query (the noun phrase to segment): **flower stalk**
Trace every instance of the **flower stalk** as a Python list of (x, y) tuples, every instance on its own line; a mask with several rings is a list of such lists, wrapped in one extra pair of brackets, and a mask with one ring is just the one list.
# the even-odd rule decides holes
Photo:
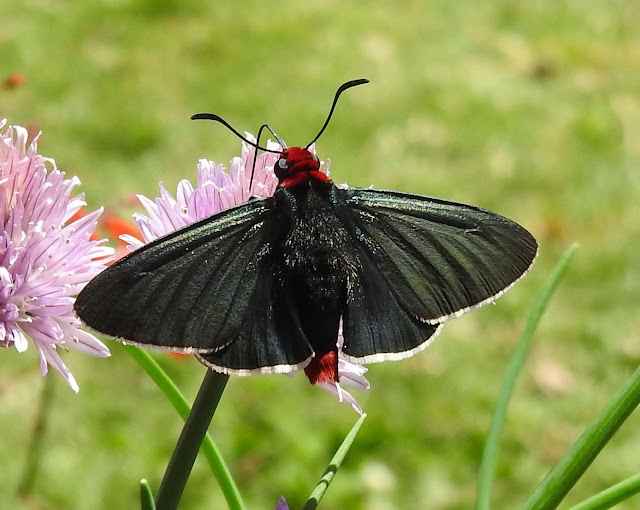
[(315, 510), (332, 482), (362, 426), (367, 416), (366, 414), (362, 414), (345, 438), (335, 454), (326, 470), (305, 504), (302, 510)]
[(208, 369), (204, 378), (177, 444), (175, 448), (156, 497), (156, 510), (176, 510), (190, 474), (198, 452), (228, 380), (229, 376)]
[(607, 489), (570, 508), (569, 510), (605, 510), (613, 507), (622, 501), (640, 493), (640, 472)]
[(28, 447), (25, 466), (20, 483), (18, 485), (18, 494), (23, 500), (29, 497), (36, 481), (41, 460), (50, 416), (51, 405), (54, 397), (54, 380), (45, 377), (42, 381), (40, 401), (37, 409), (37, 413)]
[[(182, 419), (186, 421), (192, 409), (175, 384), (158, 364), (146, 351), (130, 345), (125, 345), (124, 348), (145, 371), (163, 393)], [(210, 436), (206, 434), (203, 439), (201, 450), (222, 491), (230, 510), (243, 510), (245, 507), (238, 489), (224, 460), (218, 448)]]
[(524, 506), (524, 510), (550, 510), (556, 508), (619, 428), (640, 403), (640, 366), (595, 419), (587, 428), (567, 453), (549, 473), (535, 491)]

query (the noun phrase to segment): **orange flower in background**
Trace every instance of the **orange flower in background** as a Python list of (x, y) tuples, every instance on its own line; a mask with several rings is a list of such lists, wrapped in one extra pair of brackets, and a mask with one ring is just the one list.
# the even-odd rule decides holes
[(4, 81), (5, 88), (16, 88), (22, 85), (26, 82), (26, 77), (23, 73), (19, 72), (13, 72), (6, 77)]
[(141, 240), (140, 234), (137, 228), (131, 223), (117, 215), (109, 212), (105, 212), (100, 220), (99, 225), (106, 233), (116, 244), (116, 259), (120, 259), (129, 253), (126, 247), (127, 243), (121, 240), (120, 236), (125, 235), (129, 235)]

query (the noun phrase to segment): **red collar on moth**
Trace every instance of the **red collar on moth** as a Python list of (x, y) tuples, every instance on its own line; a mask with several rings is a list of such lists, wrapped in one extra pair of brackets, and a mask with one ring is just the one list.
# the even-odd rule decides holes
[(274, 171), (279, 180), (278, 187), (283, 188), (292, 187), (305, 181), (312, 179), (317, 179), (324, 182), (329, 182), (330, 180), (326, 174), (320, 171), (320, 161), (315, 155), (306, 149), (298, 147), (293, 147), (284, 150), (281, 157), (274, 166)]

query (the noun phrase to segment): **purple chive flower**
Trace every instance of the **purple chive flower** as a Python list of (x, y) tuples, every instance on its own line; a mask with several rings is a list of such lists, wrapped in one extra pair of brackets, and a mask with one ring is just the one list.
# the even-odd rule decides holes
[[(154, 240), (180, 228), (239, 204), (248, 201), (251, 196), (267, 197), (273, 194), (278, 183), (273, 170), (273, 166), (280, 155), (273, 153), (263, 153), (257, 159), (251, 191), (248, 190), (255, 149), (243, 143), (241, 157), (234, 157), (230, 163), (230, 172), (226, 173), (224, 165), (203, 159), (199, 160), (197, 182), (196, 188), (186, 179), (179, 182), (175, 198), (160, 184), (160, 196), (153, 201), (142, 195), (138, 195), (139, 200), (146, 210), (148, 216), (134, 213), (134, 221), (144, 241), (129, 235), (119, 236), (129, 244), (128, 249), (132, 251)], [(283, 150), (279, 144), (268, 141), (267, 148), (276, 151)], [(251, 141), (256, 140), (247, 134)]]
[[(252, 196), (265, 197), (273, 195), (279, 182), (272, 168), (279, 158), (279, 154), (268, 152), (259, 155), (257, 159), (250, 191), (249, 186), (255, 149), (247, 144), (243, 143), (241, 156), (233, 158), (230, 163), (230, 171), (226, 173), (224, 165), (203, 159), (199, 160), (197, 183), (196, 188), (187, 180), (183, 180), (178, 183), (175, 197), (160, 184), (160, 196), (153, 200), (138, 194), (139, 199), (148, 215), (134, 214), (134, 220), (143, 238), (143, 242), (130, 235), (124, 235), (120, 237), (128, 244), (128, 249), (132, 251), (177, 229), (249, 200)], [(367, 369), (341, 358), (342, 334), (340, 330), (338, 342), (338, 372), (341, 383), (360, 390), (369, 389), (369, 383), (364, 376)], [(339, 400), (349, 403), (358, 413), (362, 414), (362, 410), (353, 396), (346, 391), (337, 383), (322, 382), (317, 385), (337, 396)], [(282, 147), (277, 143), (269, 141), (266, 149), (281, 151)], [(328, 174), (329, 161), (322, 163), (321, 170)], [(255, 138), (246, 132), (247, 140), (254, 142)], [(314, 146), (309, 149), (314, 153)]]
[[(73, 312), (74, 297), (88, 281), (101, 271), (113, 256), (113, 250), (90, 238), (96, 227), (100, 209), (74, 221), (72, 217), (85, 205), (83, 194), (71, 197), (72, 189), (80, 183), (77, 177), (66, 179), (53, 160), (37, 154), (37, 137), (27, 147), (27, 130), (19, 126), (9, 126), (4, 132), (0, 132), (0, 347), (13, 347), (19, 352), (26, 351), (29, 336), (39, 351), (41, 375), (46, 375), (49, 365), (59, 372), (76, 393), (79, 388), (73, 376), (60, 356), (59, 350), (73, 349), (98, 357), (110, 356), (108, 348), (93, 335), (79, 329), (80, 322)], [(0, 120), (0, 130), (5, 126), (7, 120)]]
[(289, 507), (285, 498), (281, 496), (276, 506), (276, 510), (289, 510)]

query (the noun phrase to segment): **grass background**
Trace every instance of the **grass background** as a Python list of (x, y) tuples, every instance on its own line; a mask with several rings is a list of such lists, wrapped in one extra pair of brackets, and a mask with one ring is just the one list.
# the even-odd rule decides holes
[[(509, 216), (529, 228), (541, 241), (541, 256), (529, 276), (496, 305), (451, 322), (429, 350), (404, 362), (370, 366), (371, 391), (358, 396), (369, 418), (323, 503), (323, 509), (467, 509), (473, 506), (480, 455), (504, 368), (525, 321), (533, 297), (563, 249), (576, 240), (582, 245), (540, 328), (508, 414), (494, 494), (496, 508), (516, 509), (637, 365), (640, 358), (639, 274), (640, 218), (636, 211), (640, 182), (640, 3), (631, 1), (427, 2), (340, 2), (328, 0), (230, 3), (190, 1), (117, 0), (88, 2), (29, 0), (3, 3), (0, 21), (0, 80), (21, 72), (23, 85), (0, 87), (0, 118), (44, 130), (39, 149), (70, 174), (80, 175), (89, 205), (128, 215), (127, 199), (134, 193), (156, 196), (158, 180), (172, 189), (182, 177), (194, 180), (196, 159), (204, 157), (224, 163), (239, 152), (239, 141), (217, 124), (189, 122), (191, 113), (213, 110), (243, 132), (268, 121), (290, 145), (306, 144), (321, 125), (336, 87), (345, 80), (367, 76), (372, 84), (347, 92), (318, 147), (320, 157), (332, 159), (332, 177), (338, 182), (428, 194), (476, 204)], [(157, 488), (182, 424), (152, 383), (114, 341), (111, 359), (99, 360), (71, 353), (65, 358), (82, 388), (77, 396), (52, 374), (53, 400), (37, 474), (27, 498), (16, 497), (43, 385), (34, 348), (20, 356), (9, 348), (0, 355), (1, 509), (92, 509), (137, 508), (137, 481), (144, 476)], [(298, 509), (356, 417), (351, 409), (299, 378), (273, 377), (231, 380), (211, 427), (250, 508), (274, 508), (280, 494)], [(638, 471), (640, 419), (635, 415), (621, 430), (567, 499), (574, 503)], [(223, 508), (225, 503), (203, 460), (198, 461), (183, 500), (182, 509)], [(192, 400), (204, 370), (194, 361), (157, 357)], [(637, 507), (631, 500), (618, 508)]]

